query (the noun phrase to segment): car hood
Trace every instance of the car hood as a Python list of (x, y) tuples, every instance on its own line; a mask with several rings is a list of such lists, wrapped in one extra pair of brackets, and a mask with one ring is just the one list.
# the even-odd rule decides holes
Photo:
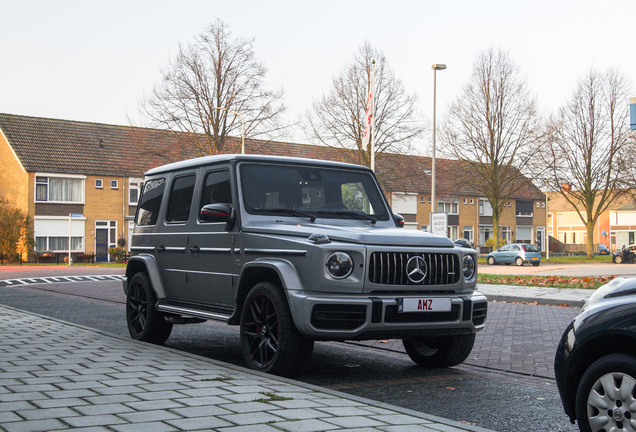
[(332, 225), (308, 223), (297, 224), (276, 222), (253, 222), (243, 226), (241, 231), (252, 233), (303, 237), (307, 238), (314, 234), (325, 235), (332, 241), (338, 241), (370, 245), (393, 245), (439, 247), (453, 248), (454, 244), (450, 239), (425, 232), (400, 228), (390, 228), (369, 226)]

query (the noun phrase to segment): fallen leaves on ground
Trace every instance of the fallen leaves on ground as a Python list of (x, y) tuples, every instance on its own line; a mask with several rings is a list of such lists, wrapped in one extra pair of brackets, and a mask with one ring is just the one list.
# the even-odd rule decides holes
[(518, 286), (533, 286), (544, 287), (567, 288), (572, 288), (595, 289), (611, 281), (616, 276), (593, 277), (547, 276), (532, 276), (528, 277), (518, 276), (496, 275), (479, 275), (479, 283), (490, 284), (500, 284)]

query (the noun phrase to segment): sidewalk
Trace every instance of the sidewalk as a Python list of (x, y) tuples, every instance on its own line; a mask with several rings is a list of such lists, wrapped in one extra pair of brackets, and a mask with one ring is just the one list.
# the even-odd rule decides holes
[(489, 301), (496, 301), (519, 302), (536, 303), (542, 305), (566, 306), (575, 307), (582, 307), (587, 299), (594, 293), (594, 290), (571, 288), (530, 287), (487, 284), (478, 284), (478, 290), (483, 293), (487, 297)]
[(0, 342), (0, 430), (10, 432), (81, 430), (87, 432), (116, 431), (126, 432), (201, 431), (315, 431), (338, 430), (383, 431), (488, 431), (481, 428), (265, 374), (164, 347), (116, 337), (94, 330), (6, 307), (0, 305)]

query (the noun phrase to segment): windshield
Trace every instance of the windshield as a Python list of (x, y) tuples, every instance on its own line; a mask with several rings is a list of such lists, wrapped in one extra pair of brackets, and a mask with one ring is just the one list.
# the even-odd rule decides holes
[(377, 220), (388, 220), (389, 216), (384, 201), (372, 175), (368, 172), (305, 166), (260, 164), (246, 164), (241, 166), (241, 180), (245, 210), (251, 214), (276, 214), (305, 217), (313, 221), (317, 218), (341, 218), (367, 220), (373, 223)]

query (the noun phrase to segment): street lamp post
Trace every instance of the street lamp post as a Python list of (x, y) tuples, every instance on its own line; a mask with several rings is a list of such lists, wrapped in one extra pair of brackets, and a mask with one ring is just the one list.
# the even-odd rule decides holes
[(245, 154), (244, 133), (244, 117), (241, 113), (227, 109), (228, 108), (218, 107), (213, 107), (213, 109), (221, 110), (224, 111), (240, 116), (242, 124), (241, 135), (241, 154)]
[(432, 68), (434, 72), (434, 82), (433, 105), (433, 130), (432, 159), (432, 168), (431, 173), (432, 177), (431, 186), (432, 190), (431, 195), (431, 212), (437, 212), (436, 185), (436, 74), (437, 70), (442, 70), (446, 69), (446, 64), (433, 64)]

